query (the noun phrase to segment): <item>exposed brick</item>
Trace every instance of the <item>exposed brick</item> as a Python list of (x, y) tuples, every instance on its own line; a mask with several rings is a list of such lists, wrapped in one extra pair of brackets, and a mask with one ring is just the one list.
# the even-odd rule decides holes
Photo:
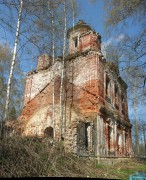
[[(63, 123), (62, 136), (66, 150), (83, 155), (90, 155), (92, 154), (102, 156), (126, 156), (132, 154), (131, 143), (131, 125), (128, 116), (128, 110), (126, 88), (125, 82), (119, 78), (118, 70), (114, 64), (110, 64), (104, 60), (103, 56), (100, 50), (101, 42), (99, 34), (92, 31), (88, 25), (81, 21), (74, 27), (74, 32), (72, 28), (68, 31), (69, 45), (69, 54), (72, 58), (65, 59), (65, 76), (63, 82)], [(60, 134), (59, 130), (60, 126), (59, 108), (59, 104), (61, 76), (61, 61), (55, 61), (54, 65), (51, 64), (51, 59), (46, 59), (50, 56), (44, 56), (38, 57), (38, 62), (37, 71), (29, 73), (26, 79), (24, 106), (22, 113), (18, 120), (21, 123), (22, 135), (35, 136), (33, 135), (43, 136), (46, 128), (50, 129), (54, 127), (52, 116), (52, 88), (53, 68), (55, 73), (54, 77), (55, 87), (54, 85), (55, 95), (55, 118), (56, 124), (55, 129), (56, 141), (60, 140)], [(119, 89), (115, 92), (115, 85)], [(78, 41), (75, 45), (76, 36)], [(117, 103), (118, 109), (116, 106)]]

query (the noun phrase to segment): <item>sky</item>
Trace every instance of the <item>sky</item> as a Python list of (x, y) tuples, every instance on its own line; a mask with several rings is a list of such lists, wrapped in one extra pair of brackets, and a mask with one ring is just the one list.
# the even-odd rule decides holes
[[(95, 0), (94, 3), (92, 3), (88, 0), (79, 0), (79, 3), (81, 6), (82, 7), (81, 14), (78, 19), (82, 19), (83, 20), (88, 24), (97, 32), (102, 36), (102, 42), (103, 46), (106, 46), (115, 42), (116, 43), (123, 39), (125, 35), (124, 36), (124, 32), (119, 34), (118, 36), (113, 36), (113, 35), (108, 37), (104, 29), (105, 28), (104, 24), (105, 22), (104, 5), (103, 0)], [(138, 115), (138, 118), (145, 120), (146, 114), (146, 108), (144, 103), (142, 102), (141, 101), (138, 105), (137, 111)], [(133, 28), (128, 28), (126, 29), (126, 33), (133, 35), (139, 32), (139, 27), (135, 24), (131, 24), (133, 25), (129, 26)], [(129, 115), (130, 119), (134, 119), (134, 115), (133, 108), (131, 108), (130, 103), (130, 101), (128, 101), (129, 105)], [(130, 25), (130, 22), (129, 23)], [(115, 33), (116, 35), (116, 32)]]
[[(103, 5), (103, 0), (95, 0), (95, 2), (93, 3), (89, 0), (78, 0), (80, 7), (79, 17), (76, 18), (75, 23), (79, 22), (77, 21), (79, 20), (83, 20), (88, 24), (97, 32), (102, 36), (102, 40), (105, 42), (104, 34), (103, 21), (104, 20), (103, 15), (103, 9), (102, 11)], [(15, 32), (9, 32), (5, 31), (5, 29), (0, 26), (0, 42), (9, 44), (9, 45), (12, 50), (13, 51), (15, 35)], [(35, 54), (35, 52), (33, 52), (33, 47), (30, 47), (31, 51), (31, 56), (26, 54), (25, 53), (25, 57), (21, 64), (21, 67), (26, 67), (22, 70), (24, 70), (24, 75), (29, 71), (34, 68), (35, 65), (36, 67), (35, 59), (31, 64), (29, 67), (27, 64), (27, 62), (29, 58), (32, 58), (33, 60), (33, 54)], [(3, 14), (6, 14), (7, 17), (8, 13), (3, 7), (5, 7), (1, 4), (0, 3), (1, 9), (1, 13), (3, 10)], [(14, 26), (14, 28), (17, 24), (17, 18), (15, 22), (13, 16), (10, 20)], [(109, 41), (110, 40), (107, 40), (107, 44)], [(22, 56), (22, 54), (19, 55)]]
[(93, 3), (88, 0), (79, 0), (79, 4), (80, 4), (82, 9), (81, 11), (81, 15), (78, 17), (83, 20), (88, 24), (92, 26), (94, 30), (100, 34), (102, 37), (104, 33), (103, 21), (104, 22), (103, 5), (103, 0), (98, 0), (97, 2), (97, 0)]
[[(80, 14), (78, 18), (77, 18), (75, 22), (76, 24), (78, 20), (83, 20), (88, 24), (97, 32), (101, 35), (102, 39), (102, 43), (105, 45), (112, 43), (115, 41), (119, 41), (124, 37), (124, 33), (119, 34), (119, 35), (117, 38), (116, 36), (114, 37), (113, 35), (108, 37), (108, 36), (105, 32), (104, 26), (104, 22), (105, 16), (103, 8), (104, 8), (103, 0), (95, 0), (94, 3), (90, 2), (90, 0), (78, 0), (80, 7)], [(13, 50), (14, 40), (14, 35), (13, 37), (9, 34), (6, 33), (2, 27), (0, 27), (0, 43), (3, 43), (7, 42)], [(139, 118), (140, 116), (144, 118), (145, 118), (146, 114), (146, 108), (141, 104), (139, 107), (137, 113), (138, 111)], [(127, 29), (127, 31), (129, 34), (133, 34), (137, 32), (138, 30), (136, 26), (135, 27)], [(133, 118), (133, 109), (129, 107), (129, 117), (132, 118)], [(33, 68), (33, 63), (30, 64), (32, 65), (25, 64), (26, 68), (29, 66), (31, 68)], [(24, 75), (26, 74), (28, 70), (24, 70)], [(30, 58), (32, 58), (33, 54), (32, 52), (32, 54)], [(27, 58), (27, 55), (26, 56)]]

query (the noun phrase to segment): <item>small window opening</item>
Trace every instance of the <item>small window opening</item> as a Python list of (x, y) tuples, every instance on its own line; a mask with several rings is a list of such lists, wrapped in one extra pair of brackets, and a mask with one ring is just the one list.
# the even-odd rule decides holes
[(75, 47), (78, 47), (78, 39), (79, 38), (75, 37), (74, 42)]
[(109, 98), (111, 95), (111, 84), (110, 79), (107, 75), (106, 78), (106, 94)]
[(106, 77), (106, 99), (110, 104), (112, 101), (112, 94), (111, 81), (109, 77), (107, 75)]
[(106, 95), (108, 95), (108, 89), (109, 81), (110, 81), (107, 75), (106, 80)]

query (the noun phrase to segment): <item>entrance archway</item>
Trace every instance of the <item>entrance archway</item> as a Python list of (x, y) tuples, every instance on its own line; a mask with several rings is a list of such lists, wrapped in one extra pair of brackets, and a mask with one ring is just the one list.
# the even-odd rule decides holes
[(44, 131), (44, 136), (49, 138), (53, 138), (53, 128), (51, 126), (47, 127)]

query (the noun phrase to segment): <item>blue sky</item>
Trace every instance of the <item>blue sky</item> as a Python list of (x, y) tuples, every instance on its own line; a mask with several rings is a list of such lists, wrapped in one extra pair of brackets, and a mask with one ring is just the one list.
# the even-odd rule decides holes
[[(81, 7), (80, 12), (80, 14), (75, 23), (79, 20), (81, 19), (85, 21), (88, 24), (97, 32), (102, 36), (102, 41), (104, 44), (111, 43), (118, 40), (120, 37), (124, 36), (124, 32), (123, 34), (119, 34), (119, 36), (117, 37), (113, 35), (108, 37), (104, 30), (104, 22), (105, 16), (103, 8), (103, 0), (95, 0), (94, 4), (89, 1), (91, 0), (78, 0), (79, 3)], [(4, 31), (4, 29), (0, 27), (0, 43), (4, 43), (7, 42), (13, 50), (14, 43), (14, 39), (11, 35)], [(140, 104), (138, 109), (137, 111), (139, 115), (139, 117), (145, 118), (146, 114), (146, 109), (144, 106), (144, 104)], [(138, 26), (134, 25), (132, 28), (128, 28), (127, 31), (129, 34), (133, 34), (138, 32)], [(33, 62), (30, 64), (32, 65), (24, 63), (27, 65), (25, 65), (26, 69), (23, 69), (25, 74), (27, 71), (27, 67), (29, 66), (31, 70), (33, 66)], [(129, 114), (130, 118), (133, 118), (133, 109), (129, 107)], [(33, 54), (33, 52), (30, 57), (28, 58), (32, 58)], [(26, 57), (28, 56), (26, 55), (22, 55)], [(34, 63), (35, 65), (35, 62)]]
[(103, 4), (103, 0), (98, 0), (97, 2), (97, 0), (93, 3), (92, 3), (88, 0), (79, 0), (79, 4), (80, 4), (82, 9), (81, 10), (81, 15), (79, 16), (79, 20), (80, 19), (84, 20), (87, 24), (91, 25), (93, 29), (97, 32), (103, 37), (104, 31), (103, 25), (104, 19)]
[[(107, 35), (104, 30), (105, 13), (104, 9), (104, 5), (103, 0), (95, 0), (94, 3), (92, 3), (88, 0), (79, 0), (79, 2), (82, 8), (80, 17), (78, 18), (81, 19), (82, 19), (87, 23), (92, 26), (95, 31), (100, 33), (99, 34), (102, 36), (102, 41), (104, 45), (105, 45), (120, 41), (123, 37), (124, 39), (124, 33), (126, 33), (132, 35), (139, 33), (140, 29), (140, 28), (136, 22), (134, 24), (129, 21), (130, 26), (125, 29), (125, 32), (118, 34), (118, 37), (115, 31), (115, 37), (113, 34), (110, 36)], [(138, 106), (137, 108), (138, 118), (145, 119), (146, 115), (146, 110), (145, 103), (141, 101)], [(130, 106), (130, 101), (129, 104), (129, 115), (130, 119), (134, 119), (133, 107), (132, 109)]]
[[(104, 35), (103, 20), (104, 20), (103, 15), (103, 9), (102, 11), (103, 5), (103, 0), (97, 0), (93, 3), (89, 1), (91, 0), (78, 0), (79, 4), (81, 8), (79, 14), (80, 14), (78, 18), (75, 21), (76, 24), (77, 22), (77, 21), (81, 19), (85, 21), (88, 24), (97, 32), (102, 36), (102, 40), (104, 41), (104, 38), (105, 40), (103, 33)], [(6, 32), (0, 25), (0, 42), (3, 43), (8, 43), (12, 50), (13, 50), (15, 34), (15, 32)], [(27, 66), (29, 65), (24, 65), (28, 62), (25, 63), (25, 61), (24, 59), (20, 66), (26, 66), (26, 67), (24, 70), (23, 68), (24, 72), (25, 73), (33, 68), (34, 68), (35, 62), (35, 61), (31, 63), (31, 67)], [(31, 51), (32, 49), (31, 56), (26, 54), (25, 55), (26, 58), (32, 58), (33, 56), (33, 47), (30, 47)], [(15, 22), (14, 19), (14, 17), (12, 17), (13, 21), (12, 22), (14, 27), (16, 27), (17, 23), (17, 18)], [(9, 12), (6, 12), (3, 5), (0, 5), (3, 12), (3, 13), (7, 14)], [(22, 55), (20, 54), (19, 54), (20, 56)], [(13, 33), (13, 37), (12, 35)], [(35, 55), (35, 52), (34, 53)]]

